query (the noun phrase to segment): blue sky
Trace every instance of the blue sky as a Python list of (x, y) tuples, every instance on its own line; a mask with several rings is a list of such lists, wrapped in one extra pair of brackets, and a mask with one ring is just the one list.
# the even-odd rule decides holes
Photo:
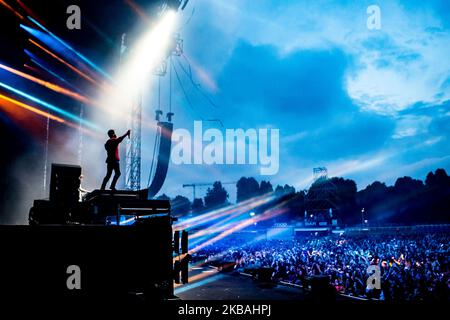
[[(180, 93), (175, 98), (176, 126), (192, 130), (193, 120), (219, 118), (226, 128), (280, 128), (280, 169), (277, 175), (270, 177), (260, 176), (257, 166), (239, 166), (171, 165), (168, 178), (163, 191), (173, 195), (181, 193), (191, 197), (190, 190), (182, 189), (180, 184), (192, 182), (233, 181), (242, 176), (255, 176), (258, 180), (269, 178), (273, 184), (291, 184), (298, 188), (307, 188), (311, 181), (313, 167), (326, 166), (330, 176), (342, 176), (356, 180), (359, 190), (375, 179), (392, 184), (398, 176), (408, 175), (423, 179), (428, 171), (441, 167), (450, 169), (450, 3), (446, 1), (295, 1), (191, 0), (181, 19), (188, 22), (181, 29), (186, 54), (194, 64), (202, 68), (203, 74), (193, 72), (194, 76), (219, 107), (213, 107), (186, 81), (185, 86), (193, 105), (192, 109)], [(368, 15), (365, 10), (373, 3), (381, 8), (381, 30), (369, 30), (366, 25)], [(229, 188), (233, 200), (235, 190)], [(210, 127), (219, 126), (211, 122)]]

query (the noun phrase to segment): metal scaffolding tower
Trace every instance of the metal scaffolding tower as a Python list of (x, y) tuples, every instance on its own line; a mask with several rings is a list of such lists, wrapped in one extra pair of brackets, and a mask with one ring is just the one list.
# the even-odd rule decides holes
[(142, 95), (140, 92), (135, 98), (132, 104), (131, 117), (130, 122), (131, 134), (130, 139), (127, 140), (126, 161), (126, 174), (125, 178), (126, 184), (126, 189), (131, 190), (139, 190), (141, 182), (141, 129), (142, 107)]
[(320, 179), (328, 179), (328, 172), (326, 167), (317, 167), (313, 168), (313, 178), (314, 182)]
[(337, 198), (337, 188), (328, 177), (328, 171), (326, 167), (317, 167), (313, 169), (313, 182), (311, 186), (305, 196), (305, 218), (306, 220), (307, 213), (315, 215), (318, 213), (322, 213), (329, 214), (330, 218), (333, 216), (333, 212), (336, 212), (337, 206), (335, 202)]
[[(142, 107), (142, 94), (140, 91), (133, 99), (131, 102), (131, 112), (128, 121), (128, 126), (131, 130), (131, 135), (126, 143), (126, 151), (125, 162), (126, 166), (125, 173), (125, 188), (128, 190), (140, 190), (141, 174), (141, 129)], [(128, 53), (127, 43), (127, 35), (123, 34), (121, 39), (120, 54), (120, 66)]]

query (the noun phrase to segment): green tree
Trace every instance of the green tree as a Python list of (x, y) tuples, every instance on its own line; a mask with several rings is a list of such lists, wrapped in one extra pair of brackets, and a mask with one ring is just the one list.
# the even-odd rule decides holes
[(222, 206), (227, 203), (227, 199), (229, 198), (229, 194), (228, 193), (223, 187), (220, 181), (215, 181), (212, 188), (208, 188), (206, 196), (204, 198), (205, 207), (208, 209), (216, 208)]

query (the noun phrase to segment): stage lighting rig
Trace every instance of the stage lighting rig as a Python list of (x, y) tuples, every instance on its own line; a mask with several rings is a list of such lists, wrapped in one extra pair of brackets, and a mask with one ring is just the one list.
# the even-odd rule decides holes
[(162, 8), (164, 10), (169, 9), (178, 10), (180, 7), (182, 11), (183, 10), (184, 10), (189, 0), (165, 0), (167, 1), (163, 1)]

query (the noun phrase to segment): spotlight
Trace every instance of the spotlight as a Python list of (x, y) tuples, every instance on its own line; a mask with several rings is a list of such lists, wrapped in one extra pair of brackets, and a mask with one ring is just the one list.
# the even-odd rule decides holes
[(140, 39), (132, 50), (129, 62), (125, 68), (125, 71), (123, 85), (127, 91), (133, 92), (144, 84), (145, 80), (152, 72), (158, 64), (164, 59), (167, 54), (168, 47), (172, 40), (172, 34), (174, 30), (176, 14), (174, 10), (167, 10), (158, 23)]
[(251, 212), (248, 214), (252, 217), (255, 216), (255, 212)]

